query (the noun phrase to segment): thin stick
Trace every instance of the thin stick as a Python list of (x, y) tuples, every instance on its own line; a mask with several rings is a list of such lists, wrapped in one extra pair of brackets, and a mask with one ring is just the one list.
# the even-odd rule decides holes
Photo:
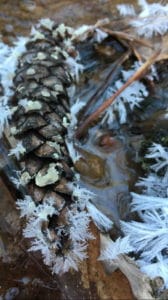
[(117, 31), (113, 31), (107, 28), (102, 28), (103, 31), (112, 36), (116, 38), (118, 38), (126, 40), (130, 42), (135, 42), (141, 45), (146, 47), (153, 48), (153, 46), (147, 41), (143, 39), (139, 39), (135, 37), (124, 32)]
[(123, 64), (125, 60), (127, 60), (131, 53), (131, 51), (129, 50), (121, 56), (115, 63), (112, 68), (112, 69), (109, 73), (104, 82), (100, 87), (91, 97), (84, 107), (83, 107), (79, 113), (82, 117), (81, 116), (80, 123), (81, 123), (84, 121), (85, 115), (89, 108), (99, 99), (106, 89), (112, 80), (115, 75), (115, 74), (119, 67)]
[(85, 133), (86, 133), (88, 128), (93, 121), (97, 120), (101, 113), (105, 111), (114, 101), (125, 89), (135, 81), (142, 77), (142, 75), (146, 72), (149, 67), (150, 66), (154, 63), (160, 52), (161, 51), (157, 52), (144, 63), (128, 80), (119, 90), (102, 104), (96, 111), (91, 114), (77, 130), (75, 136), (78, 139), (82, 138)]

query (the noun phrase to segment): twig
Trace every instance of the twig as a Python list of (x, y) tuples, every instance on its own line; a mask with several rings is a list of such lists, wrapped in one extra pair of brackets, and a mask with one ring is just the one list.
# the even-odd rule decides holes
[(102, 30), (112, 36), (116, 38), (118, 38), (126, 40), (130, 42), (135, 42), (141, 45), (149, 48), (153, 48), (153, 46), (147, 41), (143, 39), (139, 39), (131, 35), (124, 32), (117, 31), (113, 31), (107, 28), (104, 28), (103, 26)]
[(79, 113), (80, 116), (82, 116), (80, 120), (80, 124), (81, 123), (84, 121), (86, 112), (101, 96), (104, 92), (110, 83), (113, 79), (117, 70), (118, 70), (119, 66), (120, 66), (125, 62), (123, 61), (127, 60), (131, 53), (131, 51), (129, 50), (121, 56), (115, 63), (110, 71), (108, 75), (101, 86), (98, 89), (91, 97), (87, 103), (81, 110)]
[(86, 133), (88, 128), (93, 121), (97, 120), (101, 113), (105, 111), (114, 101), (125, 89), (135, 81), (142, 77), (142, 76), (147, 70), (156, 60), (156, 59), (160, 53), (160, 52), (161, 51), (157, 52), (148, 59), (128, 80), (118, 91), (108, 99), (100, 106), (99, 106), (97, 110), (91, 114), (77, 130), (75, 136), (78, 139), (82, 138), (85, 133)]

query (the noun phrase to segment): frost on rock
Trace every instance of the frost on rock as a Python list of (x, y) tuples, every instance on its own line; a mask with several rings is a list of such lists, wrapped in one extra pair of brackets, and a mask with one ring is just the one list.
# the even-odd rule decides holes
[[(144, 84), (139, 81), (135, 81), (122, 92), (109, 107), (105, 113), (105, 114), (102, 120), (102, 123), (106, 122), (110, 126), (114, 121), (117, 115), (119, 119), (120, 124), (122, 124), (126, 123), (127, 117), (127, 106), (129, 106), (129, 109), (132, 110), (136, 107), (139, 107), (141, 102), (148, 96), (148, 92)], [(126, 71), (127, 70), (122, 70), (122, 77), (121, 81), (120, 79), (116, 81), (115, 86), (109, 87), (108, 88), (103, 97), (104, 100), (110, 98), (115, 92), (121, 88), (124, 84), (135, 72), (138, 69), (139, 65), (138, 63), (135, 63), (131, 69)]]

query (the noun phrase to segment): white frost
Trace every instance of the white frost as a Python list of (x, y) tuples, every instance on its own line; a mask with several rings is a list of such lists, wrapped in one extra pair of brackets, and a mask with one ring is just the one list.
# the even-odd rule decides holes
[(121, 254), (125, 254), (133, 251), (134, 249), (130, 244), (129, 237), (118, 238), (116, 241), (114, 241), (107, 236), (102, 236), (101, 239), (101, 241), (103, 237), (103, 241), (101, 243), (101, 253), (99, 259), (100, 260), (113, 260), (117, 258), (117, 256)]

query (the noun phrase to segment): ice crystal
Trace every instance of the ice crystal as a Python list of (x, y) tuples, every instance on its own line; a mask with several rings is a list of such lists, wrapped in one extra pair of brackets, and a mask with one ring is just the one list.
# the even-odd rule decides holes
[[(130, 237), (130, 241), (131, 243), (135, 248), (137, 252), (140, 251), (148, 249), (152, 250), (151, 243), (152, 245), (154, 240), (156, 244), (160, 242), (161, 238), (162, 240), (163, 238), (165, 247), (167, 246), (167, 240), (166, 236), (168, 231), (165, 218), (161, 218), (156, 212), (145, 212), (143, 216), (143, 218), (145, 221), (144, 223), (135, 221), (127, 222), (121, 221), (122, 228), (124, 233)], [(155, 253), (152, 254), (155, 256)], [(142, 213), (141, 216), (142, 217)]]
[(21, 217), (24, 216), (28, 216), (26, 217), (32, 216), (36, 218), (36, 220), (41, 221), (39, 222), (48, 220), (48, 216), (52, 216), (53, 214), (57, 214), (57, 211), (55, 207), (54, 206), (55, 202), (53, 198), (49, 198), (48, 200), (43, 203), (36, 206), (34, 203), (33, 199), (28, 195), (26, 195), (23, 200), (18, 200), (17, 203), (18, 208), (21, 210)]
[(127, 4), (119, 4), (121, 5), (117, 5), (117, 8), (121, 16), (135, 16), (136, 13), (135, 12), (133, 5)]
[(81, 211), (69, 210), (68, 213), (68, 219), (70, 223), (70, 237), (73, 242), (79, 241), (83, 241), (94, 238), (93, 237), (93, 236), (89, 231), (90, 216), (89, 215), (86, 211)]
[[(159, 276), (163, 278), (166, 289), (168, 286), (168, 274), (167, 270), (168, 266), (168, 245), (167, 241), (168, 237), (168, 149), (160, 144), (154, 143), (148, 150), (148, 154), (146, 154), (146, 158), (154, 160), (150, 167), (148, 176), (145, 178), (141, 178), (137, 185), (143, 187), (142, 194), (132, 193), (132, 211), (137, 211), (141, 220), (139, 221), (121, 222), (122, 229), (126, 236), (128, 236), (131, 244), (134, 248), (134, 251), (140, 255), (138, 262), (142, 271), (148, 274), (151, 278)], [(162, 175), (157, 174), (162, 169)]]
[(148, 39), (156, 35), (164, 35), (168, 30), (168, 19), (167, 21), (168, 13), (167, 16), (160, 17), (156, 17), (156, 19), (153, 15), (151, 18), (144, 19), (142, 20), (140, 19), (131, 21), (130, 24), (134, 27), (135, 27), (137, 32), (139, 36), (143, 36)]
[(138, 35), (143, 36), (148, 39), (155, 35), (164, 35), (168, 30), (168, 19), (167, 21), (168, 13), (168, 4), (164, 5), (160, 3), (154, 3), (148, 4), (146, 0), (139, 0), (138, 3), (141, 8), (141, 10), (140, 14), (136, 14), (134, 9), (132, 5), (125, 4), (119, 5), (117, 7), (121, 16), (125, 16), (130, 15), (131, 17), (129, 24), (135, 28)]
[(82, 261), (87, 258), (86, 250), (87, 246), (86, 244), (82, 243), (74, 243), (73, 248), (72, 250), (67, 251), (63, 257), (60, 256), (56, 257), (55, 262), (52, 267), (53, 273), (60, 274), (64, 273), (68, 271), (72, 268), (76, 270), (77, 272), (79, 262)]
[[(139, 81), (135, 81), (122, 92), (115, 100), (110, 106), (107, 110), (102, 120), (102, 123), (107, 122), (109, 126), (115, 119), (116, 114), (118, 115), (120, 123), (122, 124), (126, 122), (127, 116), (127, 104), (132, 111), (135, 107), (139, 107), (141, 102), (148, 96), (148, 92), (144, 84)], [(112, 86), (108, 87), (108, 88), (103, 98), (107, 99), (113, 95), (116, 91), (120, 89), (123, 85), (134, 73), (138, 68), (139, 64), (135, 63), (131, 69), (129, 70), (123, 70), (122, 73), (122, 80), (120, 80), (120, 79), (116, 81), (115, 86), (111, 87)]]
[(103, 240), (101, 252), (99, 259), (100, 260), (112, 260), (116, 259), (118, 255), (123, 254), (125, 254), (133, 251), (134, 249), (130, 244), (129, 238), (128, 236), (123, 238), (119, 238), (114, 242), (113, 240), (106, 236), (105, 237), (104, 235)]
[(95, 32), (94, 39), (97, 43), (101, 43), (106, 37), (107, 39), (108, 34), (98, 28), (95, 28)]
[(100, 211), (97, 209), (95, 205), (91, 203), (91, 199), (92, 200), (97, 196), (94, 193), (76, 183), (69, 183), (68, 185), (69, 187), (72, 191), (72, 197), (77, 204), (80, 209), (82, 210), (86, 208), (87, 208), (88, 211), (90, 216), (95, 224), (98, 228), (104, 231), (107, 231), (111, 229), (113, 225), (113, 222), (105, 215)]
[(80, 110), (85, 106), (85, 102), (81, 101), (78, 98), (75, 103), (71, 106), (70, 111), (71, 115), (70, 113), (71, 123), (70, 125), (73, 129), (77, 124), (77, 116)]
[(162, 145), (156, 143), (152, 143), (154, 144), (149, 148), (149, 152), (150, 153), (146, 154), (146, 158), (156, 159), (156, 163), (152, 164), (151, 168), (155, 170), (157, 172), (161, 169), (165, 167), (168, 168), (168, 149), (163, 147)]
[(23, 233), (26, 238), (31, 238), (31, 246), (28, 251), (41, 251), (43, 258), (45, 264), (51, 267), (53, 273), (62, 273), (66, 272), (71, 268), (77, 270), (79, 262), (87, 257), (86, 250), (87, 246), (86, 242), (89, 240), (94, 238), (92, 234), (89, 231), (90, 216), (86, 211), (78, 209), (80, 208), (75, 203), (70, 206), (66, 214), (66, 226), (60, 227), (55, 227), (56, 232), (58, 237), (64, 235), (68, 237), (70, 245), (62, 254), (56, 254), (56, 250), (60, 249), (63, 246), (59, 240), (54, 240), (52, 235), (50, 234), (50, 230), (45, 227), (45, 231), (43, 227), (49, 220), (48, 218), (59, 214), (55, 206), (55, 201), (53, 198), (49, 198), (41, 204), (35, 204), (32, 198), (28, 194), (21, 200), (20, 198), (17, 202), (17, 208), (21, 210), (21, 217), (27, 217), (27, 223), (25, 229), (24, 227)]
[(69, 56), (66, 60), (66, 62), (70, 70), (71, 74), (78, 83), (79, 79), (79, 75), (83, 72), (84, 68), (84, 66), (77, 61), (77, 59), (72, 58), (74, 57)]
[(3, 96), (0, 97), (0, 113), (1, 111), (0, 118), (0, 136), (2, 136), (3, 131), (6, 125), (7, 126), (8, 124), (8, 119), (10, 119), (12, 113), (8, 106), (8, 101), (9, 99), (13, 94), (12, 88), (13, 84), (13, 78), (17, 64), (18, 58), (25, 50), (25, 44), (27, 40), (27, 38), (19, 37), (21, 38), (18, 38), (13, 47), (10, 47), (1, 42), (0, 43), (0, 82), (2, 85), (4, 90), (3, 92)]
[(16, 189), (19, 189), (21, 185), (20, 179), (18, 177), (10, 176), (10, 179), (13, 184), (18, 188)]
[(11, 117), (11, 113), (10, 109), (7, 104), (3, 103), (7, 101), (0, 100), (1, 101), (3, 101), (0, 104), (0, 138), (2, 135), (5, 127), (8, 126), (8, 122)]
[(45, 28), (49, 30), (52, 30), (54, 23), (55, 22), (48, 18), (44, 18), (46, 19), (41, 19), (39, 23), (41, 25)]
[(10, 156), (15, 155), (17, 159), (20, 159), (20, 156), (24, 154), (26, 151), (26, 150), (23, 146), (22, 142), (19, 141), (17, 144), (17, 146), (15, 148), (11, 149), (8, 155)]
[(86, 206), (89, 213), (93, 220), (93, 221), (99, 229), (105, 231), (109, 231), (113, 226), (113, 222), (105, 215), (99, 210), (97, 209), (95, 205), (94, 205), (90, 202), (88, 202)]
[(159, 255), (157, 259), (157, 262), (150, 263), (144, 262), (146, 261), (141, 261), (139, 262), (142, 272), (146, 273), (150, 278), (162, 277), (164, 281), (165, 287), (168, 287), (168, 259), (164, 259)]
[(81, 156), (80, 155), (75, 147), (75, 145), (73, 141), (69, 138), (66, 139), (66, 143), (68, 150), (69, 154), (74, 164), (77, 160), (79, 160)]
[(74, 201), (77, 201), (78, 205), (81, 210), (85, 209), (88, 202), (94, 198), (95, 198), (96, 195), (92, 192), (87, 189), (88, 188), (81, 187), (78, 183), (74, 182), (75, 183), (69, 183), (68, 185), (69, 187), (72, 191), (72, 199), (74, 199)]
[(132, 206), (132, 211), (139, 211), (150, 209), (150, 210), (154, 209), (158, 209), (162, 207), (166, 207), (168, 210), (168, 197), (166, 198), (156, 197), (149, 195), (143, 195), (145, 194), (140, 195), (135, 193), (131, 193), (133, 197)]
[(32, 216), (35, 210), (36, 210), (36, 206), (31, 196), (27, 195), (25, 195), (24, 199), (18, 199), (16, 203), (17, 208), (20, 209), (20, 215), (21, 217), (28, 216), (26, 217)]
[(137, 20), (133, 20), (129, 23), (134, 27), (135, 27), (138, 34), (147, 38), (150, 38), (155, 35), (164, 35), (168, 30), (168, 19), (167, 21), (168, 13), (168, 5), (163, 5), (159, 3), (155, 3), (149, 4), (144, 0), (139, 0), (139, 5), (141, 6), (142, 10)]
[(164, 198), (168, 196), (168, 182), (163, 176), (163, 178), (158, 176), (158, 175), (154, 173), (150, 173), (146, 178), (140, 178), (136, 185), (137, 186), (143, 187), (143, 190), (144, 194), (151, 196), (161, 197)]

